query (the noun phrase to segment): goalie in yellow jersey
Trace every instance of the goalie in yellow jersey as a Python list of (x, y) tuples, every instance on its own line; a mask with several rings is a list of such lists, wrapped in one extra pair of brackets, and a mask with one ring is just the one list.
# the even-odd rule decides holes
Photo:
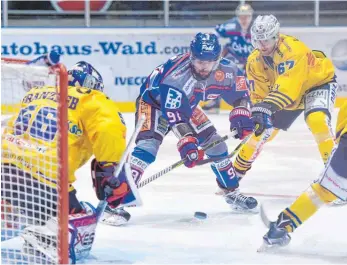
[(338, 142), (338, 146), (334, 148), (324, 170), (317, 181), (310, 185), (310, 187), (298, 197), (292, 205), (281, 212), (276, 222), (269, 222), (264, 212), (262, 214), (262, 218), (265, 224), (269, 226), (269, 230), (263, 238), (264, 240), (263, 251), (266, 247), (279, 246), (285, 246), (290, 242), (291, 238), (288, 234), (293, 232), (298, 227), (309, 218), (316, 213), (319, 208), (324, 205), (336, 200), (338, 198), (346, 202), (347, 200), (347, 100), (340, 109), (337, 122), (336, 135)]
[[(88, 255), (92, 247), (98, 214), (95, 208), (88, 202), (79, 202), (76, 196), (76, 191), (72, 185), (75, 180), (75, 171), (87, 162), (93, 154), (95, 158), (92, 162), (92, 176), (94, 188), (99, 200), (106, 199), (110, 207), (116, 207), (124, 202), (125, 194), (129, 198), (133, 198), (133, 205), (139, 197), (137, 192), (130, 189), (124, 168), (117, 179), (113, 178), (113, 174), (126, 147), (126, 127), (121, 115), (115, 103), (103, 93), (103, 80), (98, 71), (88, 63), (81, 61), (76, 64), (68, 72), (69, 83), (68, 90), (69, 101), (68, 106), (68, 120), (69, 124), (68, 143), (69, 189), (69, 230), (71, 234), (70, 239), (70, 259), (74, 261), (82, 259)], [(54, 220), (57, 213), (57, 197), (56, 182), (58, 162), (56, 143), (57, 139), (57, 95), (55, 87), (44, 86), (33, 88), (22, 99), (20, 112), (9, 121), (2, 138), (1, 196), (2, 204), (13, 208), (8, 217), (15, 223), (21, 220), (26, 220), (16, 229), (6, 235), (2, 234), (2, 242), (20, 234), (29, 244), (23, 249), (29, 253), (28, 247), (32, 247), (37, 251), (37, 245), (44, 244), (41, 240), (32, 236), (35, 232), (50, 235), (54, 229), (58, 229)], [(54, 51), (31, 62), (36, 65), (43, 64), (51, 65), (54, 58)], [(50, 255), (54, 256), (55, 249), (50, 253), (49, 246), (42, 246)], [(7, 221), (6, 212), (2, 211), (2, 224)], [(42, 150), (37, 148), (28, 148), (28, 146), (42, 146)], [(27, 144), (17, 145), (17, 140)], [(87, 237), (89, 240), (79, 240)], [(26, 228), (25, 224), (32, 224)]]
[(253, 121), (257, 127), (255, 133), (239, 152), (234, 165), (238, 177), (242, 178), (250, 168), (266, 142), (274, 138), (280, 130), (287, 130), (299, 115), (304, 111), (305, 120), (318, 146), (322, 158), (325, 164), (335, 143), (330, 123), (331, 115), (334, 105), (337, 87), (333, 64), (322, 52), (312, 50), (299, 40), (288, 35), (280, 34), (280, 24), (273, 15), (257, 16), (251, 28), (251, 38), (255, 49), (248, 58), (246, 66), (246, 71), (250, 86), (251, 100), (253, 105), (252, 110)]

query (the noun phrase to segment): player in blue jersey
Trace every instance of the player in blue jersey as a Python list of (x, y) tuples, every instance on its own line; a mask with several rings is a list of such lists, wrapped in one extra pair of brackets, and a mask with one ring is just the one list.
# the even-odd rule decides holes
[[(242, 139), (254, 131), (249, 108), (250, 102), (248, 87), (244, 76), (234, 63), (221, 57), (222, 48), (215, 34), (208, 34), (198, 33), (190, 44), (191, 53), (181, 54), (170, 59), (165, 63), (157, 67), (148, 77), (141, 87), (139, 96), (136, 102), (136, 121), (143, 115), (147, 118), (136, 141), (137, 144), (132, 154), (130, 162), (134, 179), (138, 183), (147, 167), (155, 161), (158, 150), (166, 134), (171, 130), (178, 138), (177, 148), (181, 158), (187, 158), (185, 165), (189, 168), (194, 167), (203, 156), (202, 148), (221, 138), (213, 124), (198, 105), (200, 101), (221, 97), (227, 102), (234, 107), (229, 116), (231, 130), (236, 130), (237, 134), (235, 138)], [(210, 165), (216, 178), (218, 186), (224, 191), (225, 200), (234, 210), (248, 211), (256, 208), (257, 202), (256, 198), (246, 196), (239, 191), (239, 182), (234, 170), (231, 159), (223, 158)], [(103, 218), (104, 222), (113, 225), (119, 224), (119, 215), (127, 214), (127, 219), (131, 216), (122, 209), (111, 209), (109, 206)], [(222, 143), (206, 151), (207, 157), (226, 157), (228, 153), (227, 145)]]
[[(252, 52), (253, 48), (251, 41), (251, 37), (250, 30), (252, 22), (253, 15), (253, 11), (252, 7), (248, 4), (240, 4), (235, 11), (236, 17), (216, 26), (216, 31), (220, 37), (228, 39), (228, 43), (223, 47), (222, 57), (226, 58), (236, 63), (239, 68), (245, 73), (245, 66), (248, 56)], [(202, 108), (210, 113), (218, 113), (220, 106), (220, 97), (219, 99), (211, 100)]]

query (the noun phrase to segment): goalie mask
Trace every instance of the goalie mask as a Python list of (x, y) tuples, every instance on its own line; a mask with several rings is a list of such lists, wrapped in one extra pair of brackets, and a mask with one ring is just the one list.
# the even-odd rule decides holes
[(216, 35), (211, 33), (204, 34), (199, 32), (192, 41), (190, 45), (191, 53), (190, 57), (192, 69), (193, 74), (196, 79), (201, 80), (208, 78), (211, 73), (218, 65), (220, 60), (221, 54), (221, 46)]
[(264, 15), (266, 16), (259, 15), (255, 20), (251, 28), (251, 36), (252, 44), (254, 48), (259, 49), (262, 55), (269, 56), (272, 54), (276, 47), (279, 38), (279, 34), (280, 24), (274, 15)]
[(73, 69), (68, 70), (68, 85), (71, 86), (80, 87), (84, 87), (93, 89), (101, 91), (103, 91), (104, 88), (102, 76), (100, 74), (92, 65), (84, 61), (79, 61), (71, 68)]

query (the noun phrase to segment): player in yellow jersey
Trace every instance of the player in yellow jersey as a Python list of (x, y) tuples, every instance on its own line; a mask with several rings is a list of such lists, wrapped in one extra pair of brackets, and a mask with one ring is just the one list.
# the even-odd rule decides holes
[(280, 24), (273, 15), (257, 16), (251, 29), (251, 38), (255, 49), (248, 58), (246, 70), (250, 85), (251, 99), (253, 105), (252, 112), (253, 119), (258, 128), (255, 133), (239, 152), (234, 165), (239, 177), (242, 178), (252, 165), (265, 143), (275, 137), (279, 130), (287, 130), (299, 115), (304, 111), (305, 120), (314, 137), (319, 149), (322, 158), (325, 164), (335, 143), (335, 141), (330, 122), (335, 100), (336, 92), (338, 86), (336, 82), (333, 64), (322, 52), (312, 50), (301, 41), (293, 37), (279, 33)]
[[(69, 225), (76, 228), (76, 235), (70, 237), (73, 241), (77, 238), (84, 237), (86, 233), (93, 238), (96, 225), (97, 213), (95, 209), (90, 203), (78, 201), (73, 184), (75, 180), (75, 171), (82, 166), (94, 155), (95, 159), (91, 162), (93, 183), (97, 196), (101, 200), (106, 199), (111, 207), (117, 207), (130, 190), (124, 169), (116, 180), (112, 176), (126, 146), (126, 127), (121, 115), (115, 103), (103, 93), (103, 81), (99, 72), (88, 63), (81, 60), (68, 71), (69, 82), (68, 93), (68, 147), (69, 185)], [(57, 95), (55, 87), (44, 86), (31, 89), (22, 99), (20, 111), (9, 122), (2, 136), (2, 165), (1, 170), (2, 190), (1, 194), (2, 204), (10, 204), (21, 213), (17, 218), (23, 218), (41, 220), (40, 226), (35, 228), (44, 233), (44, 224), (56, 216), (57, 204), (48, 199), (50, 196), (57, 199), (56, 182), (58, 168), (57, 143)], [(76, 260), (87, 256), (92, 246), (93, 240), (84, 242), (80, 241), (70, 243), (70, 258)], [(74, 222), (84, 220), (87, 225), (75, 226)], [(20, 193), (18, 200), (13, 198), (14, 193)], [(40, 60), (32, 61), (37, 65)], [(136, 191), (131, 191), (134, 195), (138, 195)], [(34, 229), (29, 226), (24, 231), (28, 229)], [(24, 185), (26, 190), (22, 190)]]
[(321, 206), (336, 200), (338, 198), (346, 202), (347, 200), (347, 100), (340, 109), (337, 122), (336, 135), (338, 143), (338, 146), (333, 150), (325, 168), (317, 181), (310, 185), (308, 189), (299, 196), (291, 206), (283, 210), (278, 217), (277, 221), (269, 223), (270, 228), (266, 235), (263, 237), (265, 246), (283, 246), (288, 244), (291, 238), (288, 234), (293, 232), (298, 227), (309, 218), (314, 215)]

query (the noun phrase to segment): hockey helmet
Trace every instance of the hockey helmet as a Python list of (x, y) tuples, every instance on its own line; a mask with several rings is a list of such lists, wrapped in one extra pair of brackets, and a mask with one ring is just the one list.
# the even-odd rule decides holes
[(280, 24), (275, 16), (271, 15), (259, 15), (255, 20), (251, 28), (251, 37), (252, 45), (256, 48), (260, 49), (260, 50), (265, 46), (272, 47), (272, 52), (275, 48), (279, 37)]
[(253, 16), (253, 12), (254, 12), (253, 8), (248, 4), (242, 4), (238, 5), (235, 11), (236, 16), (240, 16), (244, 15), (249, 16)]
[(101, 74), (90, 64), (84, 61), (79, 61), (69, 70), (68, 71), (68, 85), (70, 86), (81, 87), (85, 87), (101, 91), (103, 91), (104, 87), (103, 80)]
[(215, 34), (211, 33), (201, 33), (201, 32), (197, 34), (191, 42), (190, 46), (191, 52), (191, 58), (193, 59), (197, 59), (203, 61), (216, 61), (220, 59), (221, 53), (221, 46), (219, 42), (218, 38)]
[(203, 80), (209, 77), (212, 71), (218, 66), (221, 56), (221, 46), (216, 35), (212, 33), (198, 33), (191, 42), (190, 46), (191, 50), (191, 54), (190, 59), (191, 60), (192, 72), (195, 78), (199, 80)]

